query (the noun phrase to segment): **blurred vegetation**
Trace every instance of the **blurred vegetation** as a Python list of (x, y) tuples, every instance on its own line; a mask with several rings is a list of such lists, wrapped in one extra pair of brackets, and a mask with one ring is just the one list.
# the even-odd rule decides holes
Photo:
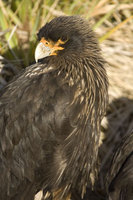
[(36, 44), (36, 34), (41, 26), (42, 26), (48, 21), (52, 19), (53, 17), (63, 15), (81, 15), (85, 18), (90, 20), (94, 29), (96, 30), (103, 25), (106, 27), (105, 31), (99, 36), (99, 40), (102, 41), (110, 37), (112, 34), (123, 26), (123, 23), (126, 23), (131, 20), (133, 12), (133, 5), (132, 0), (70, 0), (4, 0), (0, 0), (0, 55), (3, 55), (4, 57), (15, 61), (17, 65), (24, 66), (28, 65), (34, 61), (34, 52)]

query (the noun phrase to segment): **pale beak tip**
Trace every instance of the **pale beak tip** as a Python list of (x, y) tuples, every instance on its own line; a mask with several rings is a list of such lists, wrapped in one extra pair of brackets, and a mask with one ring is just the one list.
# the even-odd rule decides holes
[(35, 51), (35, 60), (37, 64), (38, 60), (46, 57), (50, 55), (51, 51), (50, 48), (46, 47), (45, 46), (43, 43), (39, 43), (36, 48)]
[(39, 60), (35, 58), (35, 62), (37, 63), (38, 61)]

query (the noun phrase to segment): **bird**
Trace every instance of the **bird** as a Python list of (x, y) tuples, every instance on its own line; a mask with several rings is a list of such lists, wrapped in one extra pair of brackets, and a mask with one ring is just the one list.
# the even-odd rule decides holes
[(113, 157), (110, 164), (109, 169), (107, 174), (106, 183), (108, 198), (110, 200), (132, 200), (133, 196), (133, 132), (131, 132), (124, 136), (122, 139), (116, 147), (113, 153)]
[(0, 94), (0, 181), (0, 188), (1, 200), (33, 200), (35, 195), (39, 190), (50, 191), (54, 200), (70, 200), (75, 187), (82, 200), (87, 187), (93, 188), (94, 183), (97, 175), (97, 157), (99, 145), (101, 120), (105, 114), (108, 101), (108, 80), (106, 72), (106, 62), (103, 58), (98, 42), (97, 37), (92, 30), (88, 21), (78, 16), (61, 16), (53, 19), (42, 27), (37, 34), (38, 40), (38, 44), (35, 51), (35, 63), (27, 67), (11, 80), (6, 87), (4, 87)]

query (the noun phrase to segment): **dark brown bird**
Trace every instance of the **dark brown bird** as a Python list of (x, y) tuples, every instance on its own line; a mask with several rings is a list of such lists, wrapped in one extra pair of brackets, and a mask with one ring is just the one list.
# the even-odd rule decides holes
[(78, 188), (78, 193), (83, 197), (87, 186), (92, 188), (96, 175), (96, 167), (100, 133), (100, 124), (105, 112), (108, 96), (107, 94), (108, 82), (105, 69), (105, 63), (101, 55), (97, 40), (87, 21), (84, 20), (77, 16), (63, 16), (54, 19), (43, 27), (38, 34), (39, 43), (36, 49), (35, 58), (39, 62), (28, 67), (4, 88), (0, 97), (0, 190), (1, 200), (32, 200), (37, 192), (41, 189), (52, 192), (54, 199), (63, 200), (70, 199), (73, 190)]
[(108, 179), (107, 183), (108, 190), (109, 200), (132, 200), (133, 198), (133, 131), (132, 133), (124, 137), (117, 147), (116, 147), (111, 164), (110, 165), (110, 169), (108, 173)]

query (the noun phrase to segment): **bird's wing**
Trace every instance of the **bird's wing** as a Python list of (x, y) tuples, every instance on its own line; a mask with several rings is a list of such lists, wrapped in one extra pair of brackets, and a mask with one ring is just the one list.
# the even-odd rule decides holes
[(110, 180), (114, 178), (122, 167), (123, 165), (124, 167), (124, 164), (128, 158), (131, 153), (132, 155), (133, 149), (133, 132), (130, 134), (129, 134), (122, 139), (122, 140), (115, 149), (114, 152), (113, 158), (110, 165), (110, 170), (109, 174)]
[(120, 143), (114, 155), (112, 162), (111, 168), (109, 173), (110, 173), (110, 179), (109, 193), (110, 199), (119, 199), (124, 200), (128, 199), (128, 200), (132, 199), (133, 195), (133, 133), (132, 133), (123, 138), (123, 139)]
[[(0, 97), (0, 170), (0, 177), (1, 181), (0, 188), (2, 190), (7, 188), (9, 194), (15, 191), (18, 186), (26, 179), (32, 183), (36, 177), (36, 170), (45, 165), (44, 174), (51, 166), (50, 164), (53, 160), (52, 154), (55, 153), (55, 149), (63, 138), (67, 137), (67, 134), (72, 131), (72, 127), (66, 111), (66, 107), (70, 102), (72, 93), (59, 79), (55, 77), (56, 71), (53, 66), (47, 66), (39, 64), (36, 64), (29, 67), (16, 78), (5, 88)], [(57, 155), (58, 162), (62, 162), (62, 155), (60, 159)], [(36, 178), (39, 179), (39, 174)], [(42, 175), (40, 172), (40, 178)]]

